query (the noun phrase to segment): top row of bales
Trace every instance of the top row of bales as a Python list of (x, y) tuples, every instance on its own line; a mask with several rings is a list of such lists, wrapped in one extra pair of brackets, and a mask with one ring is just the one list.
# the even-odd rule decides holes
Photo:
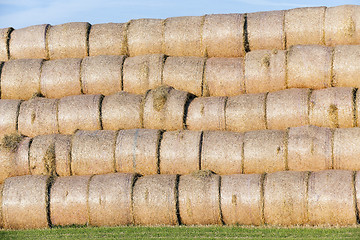
[(161, 53), (171, 56), (241, 57), (250, 50), (267, 49), (286, 49), (293, 45), (308, 44), (327, 45), (327, 46), (360, 44), (360, 11), (360, 6), (347, 5), (327, 8), (323, 7), (301, 8), (279, 11), (260, 12), (244, 14), (215, 14), (202, 16), (176, 17), (164, 19), (142, 19), (132, 20), (126, 23), (111, 23), (91, 25), (85, 22), (75, 22), (52, 26), (48, 24), (37, 25), (15, 30), (11, 28), (0, 29), (0, 61), (5, 61), (11, 59), (36, 58), (49, 59), (74, 58), (82, 58), (86, 56), (109, 55), (125, 55), (132, 56)]

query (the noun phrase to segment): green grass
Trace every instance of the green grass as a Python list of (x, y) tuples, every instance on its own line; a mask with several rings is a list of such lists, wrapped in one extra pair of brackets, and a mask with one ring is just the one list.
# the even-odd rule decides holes
[(109, 228), (81, 227), (75, 227), (57, 228), (41, 230), (20, 230), (16, 231), (4, 230), (0, 230), (0, 240), (13, 239), (315, 239), (360, 239), (360, 227), (344, 228), (307, 228), (303, 227), (295, 228), (254, 227), (234, 227), (218, 226), (196, 227), (188, 227), (183, 226), (177, 227), (134, 227), (113, 227)]

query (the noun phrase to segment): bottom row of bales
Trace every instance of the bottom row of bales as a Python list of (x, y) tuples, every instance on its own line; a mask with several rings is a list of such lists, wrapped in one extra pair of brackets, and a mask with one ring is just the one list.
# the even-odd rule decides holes
[(47, 176), (23, 176), (7, 178), (2, 186), (0, 221), (4, 228), (11, 229), (45, 228), (54, 226), (79, 225), (101, 226), (134, 225), (210, 225), (233, 224), (246, 225), (338, 225), (342, 226), (358, 224), (360, 200), (360, 183), (360, 172), (356, 172), (344, 170), (328, 170), (316, 172), (279, 172), (267, 174), (250, 174), (216, 175), (209, 171), (204, 170), (187, 175), (150, 175), (141, 177), (135, 174), (125, 173), (115, 173), (100, 175), (58, 177), (53, 179)]

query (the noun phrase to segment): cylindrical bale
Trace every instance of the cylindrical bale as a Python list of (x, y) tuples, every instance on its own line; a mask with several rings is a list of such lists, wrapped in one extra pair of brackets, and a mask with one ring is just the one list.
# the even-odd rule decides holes
[(359, 213), (360, 207), (360, 171), (356, 171), (358, 172), (355, 172), (355, 188), (357, 209), (357, 213)]
[(162, 84), (162, 74), (164, 66), (165, 56), (162, 54), (153, 54), (151, 55), (144, 55), (127, 58), (124, 63), (123, 70), (123, 90), (130, 93), (145, 94), (147, 90), (158, 87)]
[(338, 226), (353, 225), (357, 224), (356, 215), (356, 208), (355, 204), (356, 200), (354, 185), (354, 172), (345, 170), (325, 170), (327, 171), (313, 172), (310, 175), (308, 185), (308, 207), (309, 225), (334, 225)]
[(285, 13), (285, 26), (286, 42), (286, 46), (289, 47), (293, 45), (303, 45), (310, 44), (323, 45), (325, 44), (324, 33), (324, 29), (325, 13), (326, 7), (306, 7), (304, 8), (298, 8), (287, 10)]
[(0, 137), (11, 134), (17, 132), (18, 122), (18, 117), (21, 100), (17, 100), (13, 99), (10, 100), (6, 99), (1, 99), (0, 102), (0, 117), (1, 115), (0, 122)]
[(225, 106), (227, 97), (199, 97), (201, 98), (196, 98), (191, 102), (189, 106), (188, 111), (186, 118), (186, 125), (189, 130), (225, 130)]
[(282, 90), (286, 88), (286, 50), (258, 50), (256, 51), (252, 51), (246, 54), (245, 59), (245, 79), (246, 93), (257, 93), (272, 92)]
[(221, 201), (221, 209), (223, 221), (227, 225), (259, 225), (263, 224), (263, 207), (262, 184), (263, 175), (257, 174), (233, 174), (231, 175), (225, 175), (221, 176), (221, 187), (220, 191)]
[(179, 195), (179, 210), (181, 222), (186, 225), (206, 225), (221, 224), (220, 197), (220, 176), (204, 171), (199, 171), (192, 174), (180, 176), (178, 189)]
[(333, 134), (330, 128), (324, 128), (313, 126), (301, 126), (299, 127), (290, 128), (288, 132), (288, 152), (287, 154), (288, 170), (295, 171), (317, 171), (321, 170), (332, 169), (332, 140)]
[(102, 95), (77, 95), (75, 96), (71, 96), (65, 97), (59, 100), (58, 107), (58, 120), (59, 132), (63, 134), (73, 134), (77, 129), (84, 130), (101, 130), (100, 113), (100, 108), (102, 99)]
[(308, 89), (301, 89), (287, 89), (275, 92), (269, 93), (267, 97), (266, 108), (267, 125), (268, 129), (285, 129), (289, 127), (294, 127), (301, 126), (309, 124), (309, 98), (311, 91)]
[(48, 59), (48, 55), (46, 43), (46, 37), (47, 31), (50, 26), (49, 24), (44, 24), (40, 25), (36, 25), (23, 28), (12, 30), (9, 44), (10, 52), (10, 59), (34, 59), (38, 58), (43, 59)]
[(54, 135), (49, 135), (37, 136), (33, 138), (30, 147), (29, 157), (30, 165), (30, 171), (31, 175), (55, 175), (55, 145), (56, 135), (52, 134)]
[(340, 129), (335, 129), (334, 134), (333, 158), (334, 164), (333, 168), (336, 169), (349, 170), (353, 170), (360, 171), (360, 164), (359, 160), (360, 154), (360, 150), (358, 146), (360, 138), (360, 128), (338, 128)]
[(89, 198), (88, 196), (90, 226), (111, 226), (128, 225), (133, 223), (132, 212), (132, 188), (135, 177), (135, 174), (113, 173), (110, 174), (96, 175), (91, 178), (89, 185)]
[(266, 224), (273, 225), (283, 225), (287, 226), (296, 225), (303, 225), (308, 223), (307, 194), (307, 183), (309, 172), (298, 172), (287, 171), (283, 172), (279, 172), (267, 174), (264, 181), (264, 219)]
[(48, 209), (47, 208), (49, 202), (48, 195), (49, 176), (28, 176), (11, 177), (6, 179), (3, 186), (2, 197), (2, 211), (4, 224), (4, 228), (9, 229), (24, 229), (43, 228), (47, 228), (49, 225), (47, 218)]
[(354, 127), (355, 123), (355, 119), (353, 93), (354, 89), (349, 87), (339, 87), (335, 88), (331, 88), (316, 90), (312, 91), (310, 98), (310, 107), (309, 114), (310, 124), (322, 127), (343, 128)]
[(26, 100), (30, 99), (33, 95), (40, 92), (40, 75), (43, 59), (20, 59), (9, 61), (4, 63), (2, 70), (1, 77), (1, 99), (21, 99)]
[(127, 23), (105, 23), (103, 24), (95, 24), (91, 26), (89, 36), (89, 56), (108, 55), (127, 55), (126, 44), (126, 29)]
[(0, 228), (3, 228), (4, 226), (3, 218), (2, 207), (2, 196), (3, 188), (3, 184), (0, 184), (0, 194), (1, 192), (0, 197)]
[(244, 14), (211, 14), (205, 16), (205, 20), (202, 33), (202, 40), (208, 57), (240, 57), (245, 55), (244, 42)]
[(285, 11), (266, 11), (268, 12), (263, 12), (247, 13), (247, 29), (248, 41), (250, 50), (267, 49), (285, 49), (285, 38), (284, 25)]
[(244, 158), (243, 173), (258, 173), (283, 171), (286, 170), (286, 132), (281, 130), (262, 130), (260, 131), (252, 131), (244, 133)]
[(41, 92), (45, 97), (50, 98), (61, 98), (67, 96), (76, 95), (80, 95), (82, 92), (81, 85), (80, 72), (82, 59), (77, 58), (73, 59), (66, 58), (68, 59), (62, 59), (46, 61), (43, 63), (41, 75), (40, 80), (40, 86)]
[(170, 56), (194, 56), (201, 57), (205, 55), (204, 48), (202, 42), (202, 36), (204, 21), (204, 16), (187, 16), (185, 17), (174, 17), (166, 19), (164, 25), (164, 32), (163, 53)]
[(139, 178), (135, 183), (133, 191), (133, 203), (134, 223), (138, 225), (175, 225), (179, 224), (177, 214), (177, 175), (169, 175), (163, 174), (161, 175), (150, 175)]
[(147, 129), (131, 129), (129, 130), (120, 130), (117, 137), (115, 153), (116, 167), (116, 172), (134, 173), (138, 173), (142, 175), (157, 174), (159, 171), (158, 161), (159, 159), (159, 144), (161, 135), (159, 130)]
[(21, 103), (20, 108), (18, 120), (18, 131), (22, 134), (29, 137), (34, 137), (38, 135), (55, 134), (59, 132), (58, 125), (58, 118), (57, 114), (59, 99), (49, 99), (45, 98), (35, 97), (35, 98), (25, 101)]
[(50, 193), (50, 217), (52, 225), (56, 226), (77, 225), (83, 225), (87, 224), (89, 219), (88, 208), (88, 189), (91, 176), (66, 176), (56, 178), (51, 188)]
[(102, 123), (103, 129), (108, 130), (130, 129), (142, 127), (142, 106), (143, 96), (129, 93), (125, 92), (120, 92), (109, 96), (105, 96), (102, 102)]
[(360, 62), (360, 45), (341, 45), (334, 47), (333, 72), (333, 85), (340, 87), (353, 87), (360, 88), (360, 74), (359, 76), (360, 69), (360, 65), (354, 63)]
[(17, 176), (30, 175), (30, 159), (29, 161), (30, 146), (32, 139), (27, 137), (24, 137), (19, 143), (13, 161), (13, 171), (12, 176)]
[(82, 62), (81, 69), (81, 79), (82, 89), (84, 94), (99, 94), (108, 95), (113, 94), (122, 90), (122, 65), (125, 58), (124, 56), (107, 56), (103, 55), (101, 56), (86, 57)]
[(134, 56), (150, 54), (158, 54), (162, 53), (163, 35), (164, 24), (164, 20), (160, 19), (137, 19), (130, 21), (128, 26), (127, 33), (127, 39), (129, 55)]
[(228, 96), (227, 102), (225, 108), (226, 130), (231, 131), (242, 132), (254, 130), (259, 130), (266, 129), (266, 93), (260, 93), (258, 94), (247, 94), (229, 97)]
[(205, 169), (210, 170), (220, 175), (231, 174), (238, 174), (242, 173), (243, 157), (243, 134), (239, 133), (223, 131), (207, 131), (203, 133), (202, 149), (201, 154), (201, 169)]
[(287, 54), (287, 88), (306, 88), (319, 89), (324, 88), (331, 87), (331, 78), (332, 58), (333, 52), (332, 48), (324, 46), (318, 45), (299, 45), (291, 47)]
[[(204, 89), (203, 96), (234, 96), (245, 93), (244, 72), (244, 65), (243, 58), (209, 58), (206, 62), (205, 70), (204, 75)], [(204, 92), (207, 91), (207, 94)]]
[(72, 156), (71, 163), (72, 174), (75, 175), (102, 174), (115, 172), (115, 155), (116, 133), (115, 131), (111, 130), (83, 131), (79, 130), (74, 135), (72, 139), (72, 143), (71, 156)]
[[(15, 156), (18, 143), (19, 142), (11, 142), (11, 139), (6, 136), (1, 138), (0, 147), (0, 183), (3, 183), (5, 179), (13, 175), (14, 171), (14, 167), (13, 160)], [(1, 220), (0, 222), (0, 227), (1, 225)]]
[(163, 73), (163, 83), (170, 86), (174, 87), (176, 89), (186, 91), (191, 93), (197, 96), (202, 96), (203, 92), (203, 75), (204, 69), (205, 59), (200, 57), (168, 57), (165, 63)]
[(8, 28), (1, 28), (0, 31), (0, 61), (5, 61), (9, 60), (9, 47), (8, 42), (9, 44), (10, 35), (13, 30), (14, 29), (10, 27)]
[(71, 170), (71, 154), (72, 142), (71, 144), (72, 135), (62, 135), (60, 134), (56, 136), (55, 141), (55, 166), (56, 174), (59, 176), (68, 176), (72, 175)]
[(333, 7), (328, 7), (325, 12), (325, 44), (329, 46), (342, 45), (355, 45), (360, 44), (360, 31), (357, 26), (360, 22), (360, 6), (356, 5), (343, 5), (339, 6)]

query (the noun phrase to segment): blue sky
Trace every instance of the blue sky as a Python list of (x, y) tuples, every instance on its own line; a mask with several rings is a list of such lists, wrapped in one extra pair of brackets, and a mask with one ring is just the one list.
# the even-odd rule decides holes
[(32, 25), (48, 23), (53, 25), (60, 24), (67, 22), (90, 22), (91, 24), (111, 22), (126, 22), (132, 19), (145, 18), (163, 18), (179, 16), (197, 16), (214, 13), (240, 13), (287, 9), (299, 7), (314, 6), (333, 6), (345, 4), (360, 4), (359, 0), (342, 1), (340, 0), (314, 0), (310, 1), (270, 0), (207, 0), (122, 0), (22, 0), (0, 0), (0, 28), (13, 27), (16, 29)]

